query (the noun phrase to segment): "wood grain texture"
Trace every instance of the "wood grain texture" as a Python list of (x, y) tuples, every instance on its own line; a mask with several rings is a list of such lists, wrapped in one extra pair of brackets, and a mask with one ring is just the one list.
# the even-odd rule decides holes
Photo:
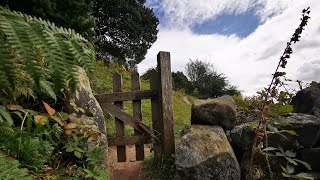
[[(121, 74), (117, 72), (113, 76), (113, 91), (116, 92), (122, 92), (122, 87), (123, 85), (122, 78)], [(116, 133), (116, 137), (122, 137), (125, 135), (124, 130), (125, 127), (124, 122), (119, 119), (120, 118), (115, 117), (115, 123)], [(126, 147), (124, 146), (117, 146), (117, 156), (118, 162), (126, 162)], [(121, 101), (118, 101), (113, 103), (113, 104), (121, 109), (123, 109), (123, 102)]]
[[(160, 103), (159, 98), (152, 98), (151, 101), (152, 121), (152, 126), (154, 135), (159, 139), (159, 143), (157, 143), (153, 142), (154, 150), (154, 162), (155, 164), (159, 164), (161, 161), (162, 154), (162, 150), (161, 146), (163, 141), (162, 142), (161, 136), (162, 132), (161, 123), (161, 116)], [(160, 87), (160, 78), (158, 73), (156, 70), (152, 70), (151, 72), (150, 83), (150, 87), (152, 90), (159, 91)]]
[(158, 96), (158, 92), (150, 90), (135, 90), (137, 91), (129, 92), (116, 92), (108, 94), (101, 94), (95, 95), (96, 100), (100, 103), (102, 104), (103, 103), (119, 101), (131, 101), (145, 99), (150, 99)]
[(167, 158), (171, 158), (175, 153), (174, 137), (173, 124), (173, 120), (172, 97), (172, 81), (171, 66), (170, 53), (168, 52), (160, 52), (157, 56), (158, 68), (160, 79), (160, 108), (162, 111), (160, 115), (161, 115), (162, 122), (161, 126), (162, 126), (162, 147), (163, 155)]
[[(139, 121), (142, 121), (142, 115), (141, 100), (135, 100), (132, 102), (133, 110), (133, 118), (134, 118)], [(132, 72), (131, 77), (131, 85), (133, 93), (135, 91), (140, 90), (140, 76), (139, 74), (136, 70)], [(137, 144), (136, 146), (135, 144), (136, 156), (136, 160), (139, 161), (144, 159), (144, 144)], [(141, 133), (135, 129), (134, 131), (135, 135), (141, 135)]]
[(151, 135), (151, 130), (147, 125), (140, 121), (136, 119), (123, 110), (116, 106), (110, 103), (105, 103), (101, 105), (104, 112), (107, 112), (116, 117), (118, 120), (128, 124), (135, 129), (141, 133), (145, 135)]
[(108, 146), (118, 146), (133, 145), (146, 144), (150, 142), (150, 136), (136, 135), (138, 136), (122, 137), (108, 138)]

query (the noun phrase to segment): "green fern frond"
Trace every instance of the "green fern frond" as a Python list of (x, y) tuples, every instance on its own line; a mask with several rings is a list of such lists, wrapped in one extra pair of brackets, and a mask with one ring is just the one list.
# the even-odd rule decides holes
[(10, 127), (6, 126), (0, 126), (0, 132), (1, 136), (6, 137), (13, 137), (15, 133), (14, 129)]
[(57, 101), (57, 97), (52, 88), (50, 84), (50, 82), (42, 80), (40, 80), (40, 86), (43, 91), (43, 92), (56, 101)]
[(4, 120), (7, 124), (8, 122), (8, 125), (12, 126), (13, 124), (14, 123), (12, 118), (10, 114), (4, 106), (0, 106), (0, 116), (2, 116), (2, 120)]
[(20, 164), (17, 160), (11, 159), (0, 153), (0, 178), (4, 180), (18, 180), (22, 179), (27, 180), (32, 180), (33, 178), (28, 174), (28, 170), (24, 168), (20, 168)]
[[(9, 95), (13, 91), (19, 94), (28, 94), (29, 89), (33, 83), (40, 88), (45, 88), (44, 91), (53, 98), (55, 97), (54, 93), (58, 92), (62, 89), (68, 89), (75, 90), (78, 81), (77, 76), (76, 65), (80, 65), (87, 71), (93, 70), (95, 59), (95, 53), (92, 45), (82, 37), (71, 29), (59, 28), (52, 23), (47, 21), (17, 12), (12, 12), (5, 8), (0, 6), (0, 90)], [(54, 92), (42, 83), (45, 81), (52, 81), (54, 84)], [(17, 86), (23, 87), (26, 91), (16, 90)]]

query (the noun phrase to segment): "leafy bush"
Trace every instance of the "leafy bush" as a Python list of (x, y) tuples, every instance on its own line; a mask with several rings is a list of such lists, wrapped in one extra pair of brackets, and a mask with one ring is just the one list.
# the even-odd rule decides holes
[(186, 92), (190, 92), (191, 88), (191, 84), (188, 79), (183, 73), (183, 72), (178, 71), (176, 72), (172, 72), (173, 88), (173, 89), (178, 90), (176, 89), (185, 90)]
[(240, 95), (240, 93), (236, 88), (235, 86), (230, 85), (227, 79), (224, 74), (219, 74), (214, 70), (213, 65), (207, 62), (203, 62), (199, 60), (190, 60), (188, 64), (187, 62), (186, 68), (186, 72), (189, 79), (191, 88), (187, 89), (191, 89), (194, 94), (198, 97), (203, 98), (213, 97), (217, 97), (228, 94), (231, 95)]
[(24, 168), (20, 168), (20, 164), (19, 161), (12, 159), (0, 153), (0, 175), (1, 179), (10, 180), (18, 180), (22, 179), (27, 180), (32, 180), (33, 178), (28, 174), (28, 170)]

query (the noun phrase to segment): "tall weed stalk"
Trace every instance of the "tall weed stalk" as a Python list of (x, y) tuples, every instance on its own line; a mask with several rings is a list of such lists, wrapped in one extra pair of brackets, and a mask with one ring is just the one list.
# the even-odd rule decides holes
[[(302, 16), (301, 21), (298, 27), (295, 31), (290, 40), (287, 44), (282, 55), (281, 56), (270, 83), (264, 95), (262, 105), (259, 107), (260, 115), (261, 116), (257, 127), (256, 127), (254, 132), (255, 134), (251, 151), (251, 155), (249, 173), (251, 174), (252, 165), (253, 163), (254, 153), (257, 146), (264, 138), (265, 140), (265, 146), (268, 147), (268, 140), (266, 131), (267, 127), (267, 123), (271, 120), (268, 116), (269, 112), (268, 106), (273, 102), (272, 99), (276, 96), (278, 89), (283, 82), (282, 82), (285, 78), (286, 73), (282, 70), (286, 68), (287, 63), (291, 56), (293, 50), (291, 46), (300, 40), (302, 32), (307, 24), (310, 18), (309, 13), (310, 15), (310, 7), (302, 10)], [(268, 167), (270, 174), (270, 178), (273, 179), (270, 165), (268, 160), (268, 156), (266, 156)]]

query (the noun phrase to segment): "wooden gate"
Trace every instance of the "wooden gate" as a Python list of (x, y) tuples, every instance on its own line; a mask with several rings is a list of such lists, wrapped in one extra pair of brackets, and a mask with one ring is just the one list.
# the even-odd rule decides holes
[[(95, 96), (104, 111), (110, 113), (115, 117), (116, 137), (114, 138), (108, 138), (108, 146), (117, 146), (117, 154), (118, 162), (123, 162), (127, 161), (126, 152), (126, 145), (135, 145), (136, 155), (136, 160), (139, 161), (144, 159), (144, 144), (149, 144), (153, 138), (155, 154), (155, 160), (159, 160), (159, 158), (171, 158), (175, 152), (174, 139), (173, 122), (172, 99), (172, 81), (170, 59), (170, 52), (160, 52), (157, 56), (157, 70), (152, 70), (150, 81), (150, 90), (140, 90), (140, 77), (137, 71), (133, 71), (131, 78), (132, 92), (122, 92), (122, 79), (121, 74), (117, 73), (113, 74), (113, 93), (109, 94), (100, 94)], [(149, 127), (142, 122), (141, 101), (143, 99), (151, 99), (152, 127)], [(123, 101), (132, 101), (133, 112), (133, 116), (132, 116), (123, 110)], [(126, 123), (134, 128), (134, 136), (125, 136), (124, 132), (125, 124)]]

